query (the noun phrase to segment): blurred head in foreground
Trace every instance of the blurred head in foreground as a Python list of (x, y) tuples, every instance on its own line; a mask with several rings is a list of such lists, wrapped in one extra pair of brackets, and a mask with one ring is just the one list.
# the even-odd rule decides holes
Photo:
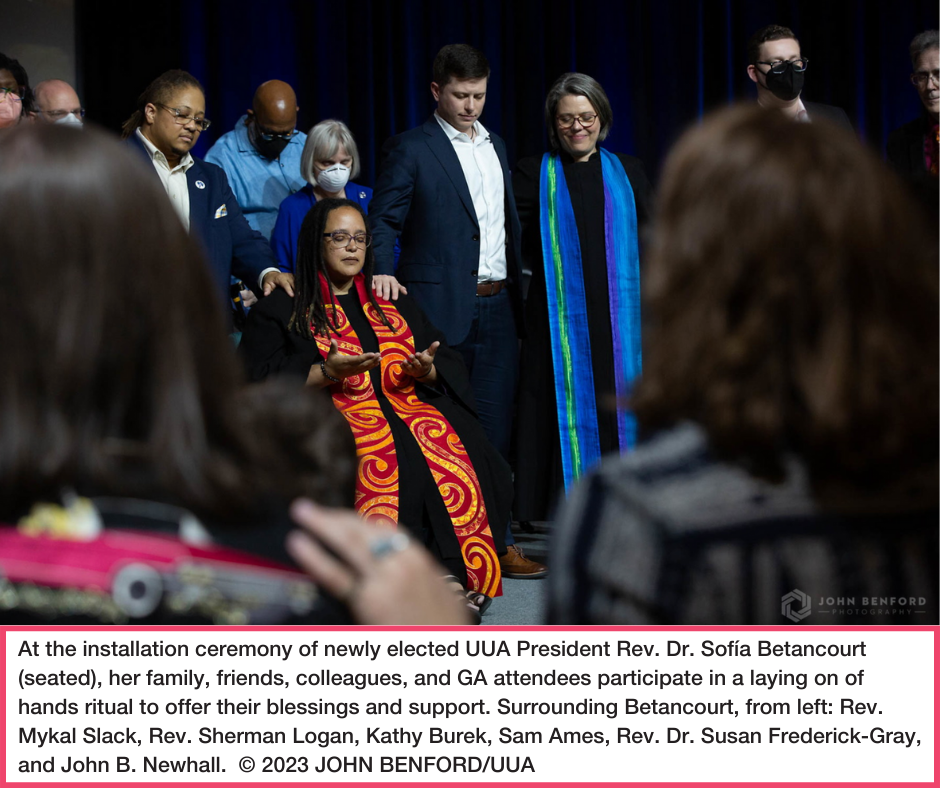
[[(337, 504), (352, 476), (353, 462), (342, 427), (336, 431), (333, 410), (283, 392), (284, 408), (270, 409), (271, 392), (244, 390), (199, 245), (183, 229), (157, 179), (124, 146), (91, 128), (79, 135), (59, 126), (39, 124), (12, 130), (0, 138), (0, 232), (0, 311), (12, 338), (0, 344), (0, 512), (9, 517), (34, 501), (55, 499), (66, 486), (86, 493), (168, 497), (198, 512), (223, 516), (255, 508), (261, 494), (287, 497), (303, 493)], [(329, 478), (319, 471), (336, 466), (339, 477)]]
[(688, 419), (703, 425), (714, 448), (723, 456), (740, 460), (757, 475), (775, 479), (782, 473), (781, 458), (788, 452), (803, 457), (816, 484), (888, 485), (936, 462), (938, 413), (937, 246), (895, 176), (848, 134), (822, 124), (793, 124), (781, 115), (745, 106), (719, 112), (684, 136), (667, 160), (661, 184), (656, 231), (647, 285), (649, 327), (643, 375), (634, 400), (640, 422), (647, 430)]

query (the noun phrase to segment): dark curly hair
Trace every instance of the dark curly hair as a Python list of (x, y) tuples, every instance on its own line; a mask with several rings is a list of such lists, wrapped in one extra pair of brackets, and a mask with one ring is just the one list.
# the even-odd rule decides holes
[(645, 337), (645, 367), (633, 401), (640, 422), (647, 430), (690, 419), (703, 427), (720, 455), (740, 459), (757, 475), (779, 479), (784, 455), (791, 451), (806, 460), (812, 478), (872, 484), (905, 478), (905, 473), (936, 463), (938, 422), (938, 303), (937, 246), (899, 180), (851, 135), (823, 123), (795, 124), (782, 115), (751, 106), (722, 110), (682, 137), (664, 167), (646, 288), (649, 325)]

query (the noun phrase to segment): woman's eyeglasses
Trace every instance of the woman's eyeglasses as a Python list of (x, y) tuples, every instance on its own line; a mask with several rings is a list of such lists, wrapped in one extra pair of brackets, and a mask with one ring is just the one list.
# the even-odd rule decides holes
[(559, 128), (566, 129), (572, 127), (576, 120), (583, 128), (588, 129), (593, 126), (597, 118), (597, 113), (586, 112), (576, 115), (560, 115), (555, 118)]
[(156, 105), (166, 110), (174, 116), (174, 120), (177, 125), (183, 126), (187, 125), (192, 121), (200, 131), (206, 131), (212, 123), (207, 119), (184, 114), (180, 109), (161, 104)]
[(364, 233), (351, 234), (344, 231), (335, 231), (331, 233), (323, 233), (323, 237), (331, 239), (334, 248), (342, 248), (349, 245), (350, 240), (354, 240), (357, 246), (368, 247), (372, 241), (372, 235)]

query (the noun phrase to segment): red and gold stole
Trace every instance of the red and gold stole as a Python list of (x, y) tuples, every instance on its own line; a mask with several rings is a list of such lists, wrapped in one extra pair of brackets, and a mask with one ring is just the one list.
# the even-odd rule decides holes
[[(402, 372), (401, 363), (416, 350), (411, 329), (391, 302), (382, 300), (382, 309), (391, 326), (385, 325), (366, 294), (364, 277), (360, 273), (354, 282), (366, 317), (378, 339), (381, 356), (381, 386), (393, 409), (415, 438), (437, 485), (457, 536), (471, 589), (492, 596), (501, 595), (501, 572), (478, 478), (461, 440), (454, 429), (439, 411), (416, 397), (414, 378)], [(347, 378), (330, 386), (334, 405), (346, 419), (353, 433), (359, 460), (355, 508), (361, 515), (376, 521), (394, 524), (398, 523), (399, 479), (397, 457), (390, 427), (381, 409), (368, 372)], [(333, 315), (327, 281), (321, 275), (321, 285), (327, 310), (336, 326), (335, 337), (316, 335), (316, 326), (310, 325), (324, 359), (330, 350), (330, 338), (335, 338), (341, 353), (355, 355), (363, 354), (360, 341), (339, 303)]]

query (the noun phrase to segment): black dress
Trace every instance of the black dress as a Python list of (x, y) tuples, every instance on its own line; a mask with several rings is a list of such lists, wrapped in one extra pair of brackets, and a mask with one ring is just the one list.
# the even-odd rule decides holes
[[(513, 174), (513, 189), (522, 226), (522, 248), (525, 265), (532, 273), (525, 311), (527, 338), (523, 343), (515, 437), (516, 457), (514, 517), (520, 521), (544, 520), (549, 518), (556, 499), (564, 486), (553, 374), (551, 342), (540, 228), (539, 184), (542, 156), (520, 160)], [(607, 276), (604, 219), (604, 188), (600, 155), (595, 154), (587, 162), (577, 163), (562, 152), (562, 164), (576, 222), (581, 251), (588, 318), (601, 453), (618, 450), (612, 334)], [(648, 220), (651, 188), (641, 162), (634, 157), (618, 154), (632, 187), (636, 205), (638, 226), (641, 230)]]
[[(447, 347), (443, 334), (433, 326), (412, 299), (402, 293), (394, 304), (412, 332), (416, 350), (424, 350), (435, 341), (442, 342), (435, 359), (439, 382), (434, 386), (416, 385), (418, 399), (436, 408), (454, 428), (467, 451), (479, 481), (497, 553), (505, 553), (504, 526), (508, 520), (512, 497), (511, 473), (508, 465), (487, 439), (473, 410), (475, 406), (465, 366), (459, 354)], [(381, 388), (380, 370), (376, 368), (369, 372), (378, 402), (392, 432), (399, 469), (399, 517), (401, 522), (436, 555), (452, 574), (466, 582), (466, 574), (458, 540), (437, 486), (419, 446), (407, 426), (398, 416)], [(322, 356), (315, 341), (306, 339), (287, 329), (294, 302), (283, 290), (277, 290), (252, 308), (240, 346), (251, 380), (260, 380), (272, 374), (289, 374), (305, 379), (312, 365), (319, 364)], [(352, 288), (350, 292), (337, 298), (359, 339), (363, 352), (379, 352), (378, 340), (362, 309), (356, 289)], [(329, 391), (315, 392), (329, 397)]]

